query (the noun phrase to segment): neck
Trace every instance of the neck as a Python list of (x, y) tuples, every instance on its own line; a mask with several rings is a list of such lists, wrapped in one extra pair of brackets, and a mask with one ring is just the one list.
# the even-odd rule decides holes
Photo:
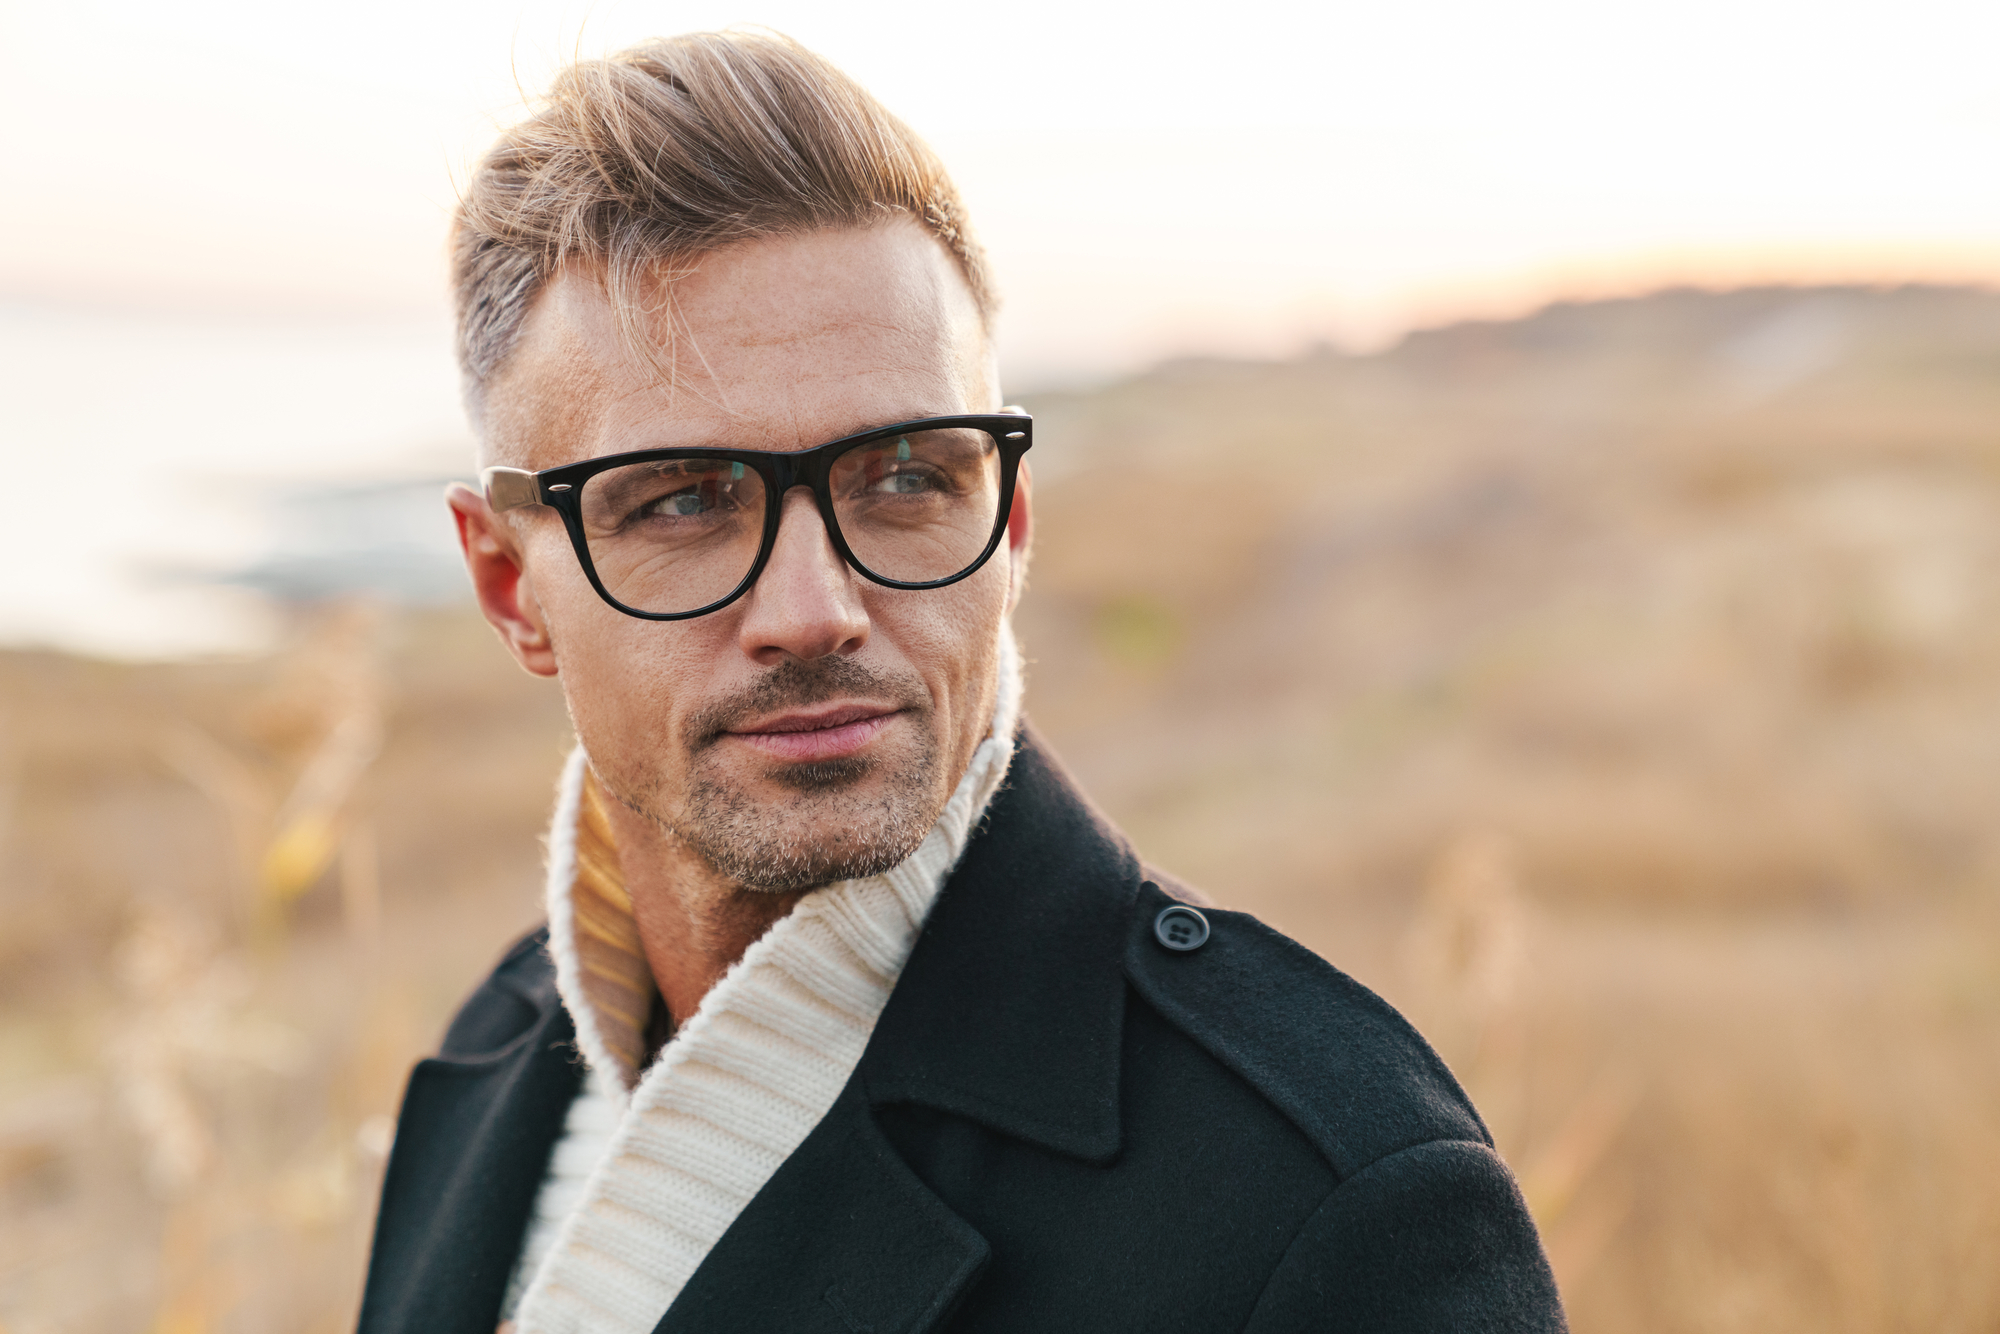
[(633, 916), (654, 981), (675, 1025), (693, 1016), (704, 996), (774, 923), (788, 914), (803, 896), (803, 892), (777, 893), (746, 889), (718, 873), (682, 842), (648, 819), (614, 801), (605, 803)]

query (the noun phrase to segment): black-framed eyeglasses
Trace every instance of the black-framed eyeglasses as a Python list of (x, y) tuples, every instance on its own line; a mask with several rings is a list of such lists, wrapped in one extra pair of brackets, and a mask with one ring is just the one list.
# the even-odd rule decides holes
[(834, 547), (853, 569), (876, 584), (899, 589), (936, 589), (970, 576), (997, 550), (1011, 508), (1020, 458), (1032, 444), (1032, 417), (1011, 414), (935, 416), (876, 428), (797, 452), (704, 448), (650, 449), (602, 457), (537, 472), (493, 466), (480, 474), (487, 501), (496, 513), (539, 503), (559, 512), (586, 576), (602, 598), (619, 611), (649, 620), (678, 620), (715, 612), (749, 591), (770, 557), (780, 525), (783, 498), (794, 486), (809, 486)]

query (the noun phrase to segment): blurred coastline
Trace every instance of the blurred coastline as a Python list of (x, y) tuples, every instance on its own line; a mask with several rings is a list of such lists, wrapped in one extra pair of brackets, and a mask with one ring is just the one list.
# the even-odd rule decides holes
[[(1469, 1085), (1531, 1198), (1579, 1331), (1981, 1330), (2000, 1320), (2000, 1196), (2000, 696), (2000, 294), (1952, 287), (1679, 290), (1424, 332), (1369, 357), (1324, 350), (1288, 362), (1180, 361), (1103, 386), (1021, 396), (1037, 416), (1037, 557), (1018, 627), (1031, 662), (1029, 714), (1149, 858), (1287, 931), (1406, 1010)], [(267, 542), (210, 573), (280, 603), (276, 650), (224, 659), (123, 663), (31, 649), (0, 655), (0, 1332), (332, 1331), (351, 1327), (379, 1172), (403, 1076), (495, 954), (538, 919), (539, 840), (568, 728), (557, 691), (513, 669), (455, 584), (433, 462), (284, 491)]]

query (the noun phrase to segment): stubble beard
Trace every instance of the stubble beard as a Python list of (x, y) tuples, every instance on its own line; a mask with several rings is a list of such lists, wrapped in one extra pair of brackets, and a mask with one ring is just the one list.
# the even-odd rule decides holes
[[(681, 841), (718, 874), (750, 891), (789, 894), (888, 871), (914, 852), (935, 823), (950, 793), (943, 789), (933, 711), (920, 679), (874, 672), (847, 659), (827, 658), (809, 664), (788, 660), (748, 690), (692, 715), (686, 727), (689, 784), (671, 819), (656, 792), (639, 810)], [(793, 794), (782, 804), (754, 799), (726, 769), (718, 744), (737, 720), (854, 693), (895, 699), (904, 705), (908, 732), (917, 741), (918, 753), (807, 764), (775, 764), (762, 776)]]

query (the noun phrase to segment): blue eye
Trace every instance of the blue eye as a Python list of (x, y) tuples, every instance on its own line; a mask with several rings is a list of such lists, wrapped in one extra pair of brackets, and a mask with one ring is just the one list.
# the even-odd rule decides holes
[(678, 492), (663, 498), (655, 503), (652, 508), (654, 513), (679, 517), (700, 515), (706, 507), (700, 494), (693, 490)]

